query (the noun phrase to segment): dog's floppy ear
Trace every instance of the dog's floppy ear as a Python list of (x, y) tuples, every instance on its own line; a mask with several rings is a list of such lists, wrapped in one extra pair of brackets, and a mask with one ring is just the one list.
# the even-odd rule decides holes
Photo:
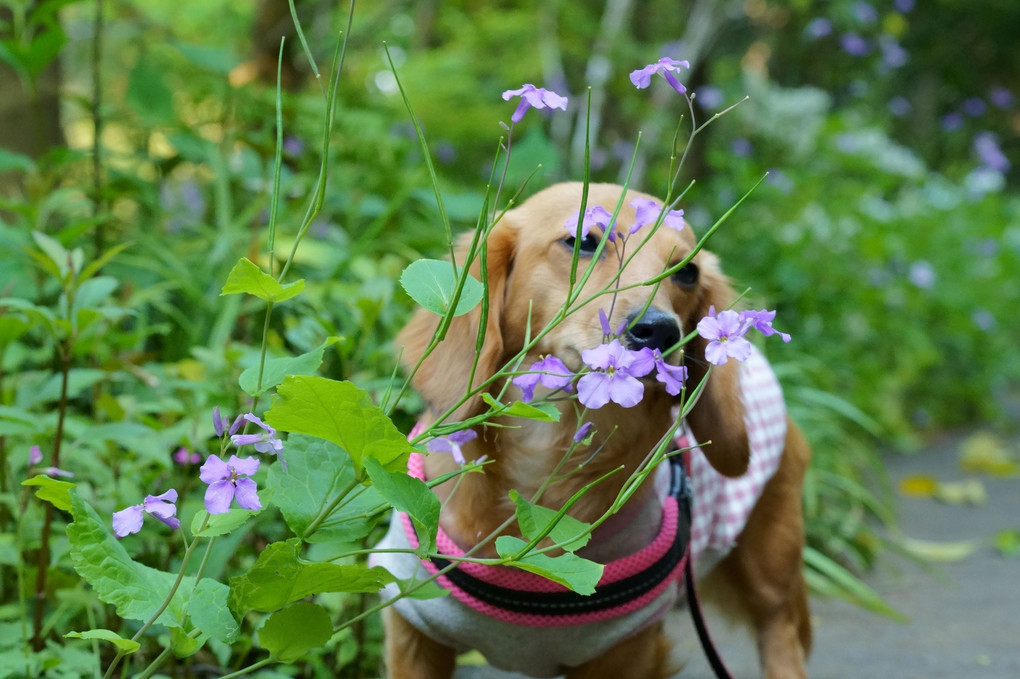
[[(478, 329), (482, 313), (480, 304), (467, 314), (453, 318), (444, 339), (424, 361), (413, 379), (414, 386), (426, 400), (432, 413), (438, 416), (457, 403), (468, 391), (493, 375), (503, 365), (505, 352), (501, 324), (507, 281), (513, 261), (517, 230), (505, 219), (494, 227), (487, 240), (486, 265), (488, 281), (488, 312), (483, 342), (475, 366)], [(402, 348), (401, 361), (409, 370), (414, 367), (427, 349), (441, 321), (441, 317), (425, 310), (418, 310), (396, 337), (397, 350)], [(465, 419), (480, 411), (481, 397), (476, 395), (463, 404), (448, 419), (453, 422)], [(468, 233), (459, 238), (456, 261), (463, 263), (467, 256), (472, 234)], [(481, 265), (479, 256), (470, 267), (471, 274), (481, 281)], [(467, 384), (474, 366), (473, 384)]]
[[(747, 469), (750, 457), (750, 449), (744, 417), (744, 409), (740, 396), (739, 362), (731, 359), (722, 365), (713, 367), (704, 391), (686, 419), (698, 441), (704, 444), (703, 450), (711, 465), (724, 476), (735, 477), (742, 475)], [(698, 261), (701, 272), (701, 289), (703, 293), (696, 312), (688, 321), (691, 329), (714, 307), (717, 312), (727, 308), (736, 297), (728, 280), (722, 272), (716, 255), (703, 250)], [(704, 354), (708, 341), (698, 335), (686, 345), (686, 360), (691, 384), (698, 385), (710, 367)]]

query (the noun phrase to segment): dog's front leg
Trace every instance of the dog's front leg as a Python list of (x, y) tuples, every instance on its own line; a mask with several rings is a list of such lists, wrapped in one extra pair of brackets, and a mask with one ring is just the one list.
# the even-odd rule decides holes
[(392, 609), (388, 608), (384, 611), (383, 618), (385, 629), (387, 670), (390, 679), (451, 679), (455, 670), (456, 654), (454, 650), (435, 641), (423, 634)]

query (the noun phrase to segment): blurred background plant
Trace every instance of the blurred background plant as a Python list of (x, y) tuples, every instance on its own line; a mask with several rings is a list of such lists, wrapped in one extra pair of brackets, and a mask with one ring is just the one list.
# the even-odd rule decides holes
[[(1020, 6), (1012, 2), (809, 0), (581, 1), (382, 0), (357, 6), (330, 152), (327, 200), (294, 266), (309, 288), (299, 303), (277, 309), (270, 349), (307, 352), (334, 334), (344, 339), (327, 350), (324, 372), (379, 393), (393, 368), (390, 341), (412, 306), (395, 281), (409, 260), (444, 252), (443, 234), (419, 145), (382, 48), (385, 43), (432, 147), (448, 212), (457, 227), (472, 228), (507, 107), (498, 94), (528, 81), (572, 97), (571, 115), (529, 117), (515, 142), (508, 184), (514, 187), (541, 164), (527, 191), (581, 176), (586, 88), (592, 88), (592, 178), (620, 182), (641, 132), (634, 186), (664, 194), (677, 111), (665, 86), (635, 98), (626, 73), (661, 56), (691, 60), (697, 117), (705, 119), (749, 94), (750, 99), (699, 136), (687, 159), (685, 178), (697, 180), (683, 208), (696, 231), (706, 228), (767, 170), (768, 178), (709, 244), (753, 302), (778, 308), (777, 321), (796, 341), (770, 347), (795, 411), (818, 451), (805, 496), (814, 565), (870, 566), (881, 544), (868, 519), (891, 520), (885, 498), (866, 489), (865, 478), (881, 474), (880, 445), (910, 448), (939, 429), (980, 422), (1015, 427), (1020, 358), (1016, 275), (1020, 268), (1020, 199), (1015, 195), (1020, 55), (1013, 46)], [(263, 318), (239, 296), (220, 298), (220, 287), (238, 255), (262, 260), (276, 143), (274, 86), (280, 35), (286, 34), (282, 195), (277, 250), (288, 250), (321, 162), (322, 94), (293, 34), (286, 0), (0, 0), (0, 563), (11, 566), (30, 554), (24, 583), (4, 568), (0, 590), (0, 675), (25, 669), (9, 652), (28, 634), (74, 677), (87, 654), (52, 642), (52, 632), (105, 610), (72, 574), (58, 511), (48, 556), (38, 559), (45, 510), (21, 492), (32, 444), (51, 458), (58, 425), (69, 442), (57, 459), (95, 506), (112, 512), (168, 479), (181, 484), (194, 474), (171, 457), (182, 447), (206, 455), (211, 406), (238, 411), (237, 375), (254, 361)], [(348, 7), (307, 0), (296, 3), (312, 53), (328, 62)], [(337, 641), (320, 664), (358, 677), (374, 672), (372, 626)], [(277, 528), (269, 518), (217, 545), (212, 570), (247, 559)], [(34, 594), (39, 565), (48, 563), (46, 633), (32, 633), (10, 603)], [(98, 261), (102, 273), (74, 303), (56, 254), (78, 250), (71, 272)], [(142, 557), (167, 568), (180, 556), (180, 547), (136, 536)], [(409, 428), (416, 415), (412, 402), (397, 418)]]

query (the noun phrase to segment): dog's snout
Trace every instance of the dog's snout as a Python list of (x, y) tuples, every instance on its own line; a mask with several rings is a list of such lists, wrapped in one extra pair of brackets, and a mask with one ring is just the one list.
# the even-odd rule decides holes
[(635, 313), (628, 318), (629, 330), (626, 335), (626, 344), (633, 350), (639, 350), (646, 347), (664, 353), (679, 342), (681, 338), (680, 329), (678, 324), (674, 317), (651, 307), (634, 323)]

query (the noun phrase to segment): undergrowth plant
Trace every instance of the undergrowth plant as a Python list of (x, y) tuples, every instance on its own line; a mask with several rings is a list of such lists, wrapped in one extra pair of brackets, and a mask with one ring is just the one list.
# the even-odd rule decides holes
[[(622, 330), (612, 312), (613, 286), (602, 289), (604, 344), (585, 353), (586, 368), (575, 375), (553, 356), (523, 367), (524, 354), (552, 327), (590, 301), (580, 293), (597, 257), (585, 265), (578, 253), (592, 226), (601, 227), (596, 251), (615, 254), (621, 271), (657, 228), (683, 228), (679, 204), (691, 186), (678, 188), (691, 142), (723, 112), (698, 125), (691, 96), (679, 79), (688, 64), (666, 57), (631, 74), (632, 83), (643, 90), (655, 75), (664, 78), (685, 106), (673, 143), (664, 203), (640, 204), (638, 227), (625, 234), (614, 229), (623, 206), (579, 206), (576, 221), (563, 225), (576, 236), (569, 293), (549, 327), (531, 329), (525, 349), (428, 427), (408, 438), (394, 422), (407, 415), (412, 373), (401, 378), (377, 375), (370, 388), (317, 374), (328, 356), (349, 341), (344, 330), (288, 315), (295, 353), (273, 344), (281, 308), (300, 307), (311, 286), (292, 272), (328, 198), (328, 168), (336, 101), (350, 29), (350, 19), (322, 89), (321, 166), (307, 189), (305, 213), (292, 225), (280, 219), (285, 170), (282, 95), (277, 91), (276, 141), (262, 247), (236, 259), (219, 287), (226, 320), (252, 316), (262, 321), (249, 346), (205, 349), (175, 364), (155, 367), (122, 360), (120, 351), (169, 332), (165, 321), (149, 326), (144, 294), (104, 271), (133, 248), (127, 241), (88, 255), (73, 244), (96, 224), (86, 217), (54, 237), (37, 228), (25, 244), (36, 295), (22, 287), (0, 300), (0, 364), (32, 366), (15, 374), (0, 374), (0, 469), (3, 494), (1, 560), (15, 575), (4, 577), (4, 605), (0, 610), (0, 676), (152, 676), (171, 663), (212, 663), (228, 676), (240, 676), (270, 665), (308, 661), (317, 671), (342, 671), (353, 677), (374, 672), (379, 610), (390, 604), (375, 597), (383, 587), (396, 585), (400, 598), (441, 596), (432, 580), (402, 581), (367, 560), (380, 526), (395, 508), (408, 514), (421, 537), (414, 553), (423, 559), (435, 555), (440, 505), (429, 485), (405, 473), (409, 453), (456, 454), (473, 429), (498, 416), (554, 421), (560, 412), (545, 399), (529, 398), (537, 382), (574, 401), (580, 417), (610, 401), (633, 407), (643, 396), (638, 378), (654, 374), (680, 402), (678, 422), (627, 481), (608, 514), (589, 525), (566, 516), (586, 488), (561, 507), (542, 508), (541, 497), (514, 497), (522, 539), (490, 534), (499, 557), (472, 560), (527, 569), (583, 594), (592, 592), (603, 566), (574, 554), (593, 529), (617, 510), (666, 456), (674, 433), (703, 387), (649, 350), (629, 351), (616, 338)], [(442, 318), (429, 350), (442, 340), (452, 318), (486, 303), (485, 239), (524, 188), (505, 185), (515, 127), (531, 109), (565, 109), (567, 98), (526, 84), (503, 93), (503, 100), (518, 98), (492, 168), (465, 261), (417, 260), (403, 270), (401, 285), (417, 303)], [(698, 325), (714, 365), (747, 357), (749, 330), (773, 336), (772, 312), (720, 310)], [(878, 598), (827, 555), (813, 548), (806, 555), (817, 585), (888, 613)], [(401, 87), (421, 148), (441, 227), (454, 259), (451, 222), (426, 138)], [(489, 408), (469, 421), (450, 421), (458, 405), (479, 395)], [(491, 388), (499, 382), (517, 384), (529, 397), (515, 402)], [(747, 198), (757, 182), (706, 231), (698, 249)], [(237, 379), (231, 392), (207, 385), (214, 377)], [(643, 284), (652, 287), (684, 266), (689, 258)], [(485, 462), (463, 464), (458, 473), (484, 473)], [(467, 272), (478, 257), (483, 264), (481, 281)], [(574, 443), (590, 435), (583, 423)]]

